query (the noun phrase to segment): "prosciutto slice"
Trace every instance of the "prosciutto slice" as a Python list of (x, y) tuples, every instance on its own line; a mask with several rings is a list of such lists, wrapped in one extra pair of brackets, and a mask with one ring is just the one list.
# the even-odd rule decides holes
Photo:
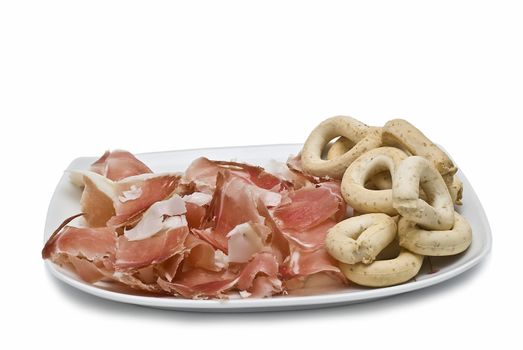
[(168, 259), (173, 256), (182, 252), (184, 248), (184, 242), (189, 232), (187, 225), (171, 229), (167, 228), (151, 237), (146, 239), (131, 241), (124, 236), (119, 237), (117, 243), (115, 267), (116, 271), (127, 271), (139, 269), (154, 264), (160, 263)]
[(140, 219), (142, 214), (153, 204), (167, 198), (177, 190), (181, 176), (178, 174), (148, 174), (130, 177), (120, 181), (114, 182), (100, 175), (93, 172), (80, 172), (83, 176), (84, 189), (81, 200), (82, 211), (86, 221), (90, 227), (101, 227), (108, 226), (114, 229), (136, 222)]
[(50, 238), (42, 250), (42, 257), (50, 260), (62, 266), (70, 268), (74, 271), (83, 279), (89, 282), (95, 282), (103, 278), (112, 272), (115, 259), (116, 243), (116, 235), (113, 230), (106, 228), (79, 228), (71, 226), (65, 226)]
[(280, 205), (274, 209), (274, 216), (278, 224), (284, 229), (304, 230), (319, 224), (337, 213), (340, 205), (340, 201), (336, 194), (329, 188), (321, 186), (316, 187), (305, 187), (288, 194), (288, 201)]
[(278, 271), (279, 267), (278, 263), (274, 255), (268, 252), (261, 252), (253, 255), (253, 257), (243, 269), (239, 277), (237, 287), (241, 290), (246, 290), (250, 291), (253, 286), (254, 281), (260, 273), (270, 277), (277, 278)]
[(291, 253), (285, 262), (282, 271), (283, 277), (287, 280), (297, 277), (308, 277), (320, 273), (328, 273), (336, 277), (341, 282), (346, 283), (347, 281), (345, 277), (338, 268), (336, 260), (329, 255), (323, 246), (315, 250), (307, 250), (295, 245), (291, 245)]
[(184, 177), (184, 181), (196, 183), (199, 188), (204, 192), (212, 192), (215, 188), (218, 172), (226, 170), (238, 176), (243, 178), (248, 182), (262, 189), (273, 190), (277, 192), (289, 185), (285, 181), (278, 177), (265, 171), (263, 168), (242, 163), (221, 161), (212, 161), (204, 157), (201, 157), (192, 162), (186, 171)]
[(169, 293), (183, 296), (187, 298), (203, 298), (216, 297), (220, 298), (225, 297), (224, 293), (234, 287), (238, 280), (238, 277), (232, 272), (228, 270), (217, 272), (210, 271), (200, 268), (196, 268), (180, 273), (173, 282), (168, 282), (159, 278), (157, 283), (163, 290)]
[(227, 254), (228, 248), (228, 239), (227, 235), (237, 226), (249, 222), (253, 224), (263, 224), (264, 220), (259, 214), (256, 204), (257, 198), (257, 192), (252, 190), (253, 186), (249, 186), (244, 179), (229, 171), (219, 172), (217, 179), (216, 187), (210, 207), (207, 225), (207, 229), (194, 231), (203, 239)]
[(91, 165), (90, 170), (103, 176), (111, 180), (116, 181), (132, 176), (144, 174), (153, 172), (145, 164), (140, 161), (133, 155), (130, 152), (122, 150), (116, 150), (114, 151), (106, 151), (103, 156), (96, 161)]
[(325, 241), (325, 238), (329, 229), (335, 225), (338, 222), (330, 217), (321, 223), (313, 227), (301, 230), (297, 230), (289, 229), (283, 231), (283, 235), (290, 241), (294, 244), (305, 250), (315, 250), (323, 246)]

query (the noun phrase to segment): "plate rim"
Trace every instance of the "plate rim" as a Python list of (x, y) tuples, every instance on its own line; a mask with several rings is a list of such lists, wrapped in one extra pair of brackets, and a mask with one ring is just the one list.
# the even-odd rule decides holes
[[(480, 210), (476, 214), (485, 232), (485, 240), (480, 252), (469, 260), (452, 269), (425, 279), (383, 288), (370, 288), (356, 291), (328, 293), (303, 296), (286, 296), (258, 299), (220, 299), (196, 300), (166, 296), (166, 297), (136, 295), (108, 290), (74, 278), (61, 271), (61, 267), (48, 260), (44, 261), (47, 269), (58, 280), (88, 294), (105, 299), (130, 304), (175, 310), (198, 311), (228, 311), (232, 312), (241, 311), (269, 311), (289, 309), (298, 309), (318, 307), (326, 307), (339, 304), (346, 304), (369, 301), (423, 289), (448, 280), (460, 275), (480, 263), (492, 251), (492, 234), (490, 225), (483, 206), (477, 194), (465, 175), (460, 169), (460, 179), (468, 186), (467, 197), (473, 196)], [(280, 143), (276, 144), (269, 144), (238, 146), (196, 148), (140, 153), (135, 154), (137, 158), (176, 152), (182, 152), (272, 147), (301, 147), (301, 143)], [(54, 202), (59, 190), (59, 185), (68, 173), (64, 172), (56, 185), (49, 203), (44, 227), (49, 223), (49, 210)], [(77, 157), (70, 162), (67, 169), (80, 160), (97, 159), (96, 157)], [(46, 240), (46, 233), (44, 228), (44, 244)]]

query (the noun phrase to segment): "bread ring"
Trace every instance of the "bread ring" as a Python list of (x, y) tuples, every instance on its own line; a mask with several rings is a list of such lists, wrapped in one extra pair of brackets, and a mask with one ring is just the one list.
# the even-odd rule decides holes
[[(384, 171), (373, 176), (365, 185), (365, 187), (370, 189), (377, 190), (392, 189), (392, 180), (389, 171)], [(329, 149), (327, 153), (327, 159), (330, 160), (342, 155), (347, 152), (350, 148), (354, 146), (353, 142), (344, 137), (340, 137)]]
[(447, 186), (453, 202), (454, 203), (458, 205), (462, 205), (463, 189), (463, 184), (461, 180), (459, 179), (457, 175), (452, 176), (452, 181), (449, 186), (449, 184), (447, 184)]
[[(389, 171), (386, 171), (379, 173), (372, 177), (365, 185), (366, 188), (375, 190), (379, 190), (392, 189), (392, 179)], [(422, 188), (420, 188), (420, 198), (425, 201), (428, 200)], [(451, 194), (452, 197), (452, 191)], [(450, 186), (449, 189), (450, 191)]]
[(391, 174), (395, 173), (396, 169), (399, 165), (407, 156), (404, 152), (398, 149), (390, 147), (381, 147), (369, 151), (357, 158), (347, 169), (343, 177), (341, 185), (341, 192), (346, 202), (357, 211), (363, 213), (375, 212), (380, 213), (385, 213), (389, 215), (397, 215), (397, 210), (393, 207), (392, 198), (392, 189), (376, 190), (365, 188), (365, 183), (376, 174), (388, 170)]
[(396, 235), (397, 229), (395, 221), (389, 215), (378, 213), (373, 214), (367, 214), (350, 218), (340, 222), (331, 228), (328, 232), (325, 241), (325, 246), (328, 253), (338, 261), (349, 264), (354, 264), (360, 262), (367, 264), (372, 263), (383, 249), (393, 241)]
[(413, 155), (422, 156), (426, 158), (432, 162), (440, 174), (444, 175), (449, 174), (453, 175), (457, 170), (451, 159), (437, 146), (431, 141), (418, 129), (408, 122), (402, 119), (395, 119), (389, 121), (384, 125), (382, 138), (384, 146), (393, 146), (404, 150)]
[(422, 265), (424, 256), (413, 253), (405, 249), (401, 249), (400, 253), (396, 258), (388, 260), (378, 260), (368, 265), (361, 263), (352, 265), (341, 263), (339, 265), (340, 269), (349, 280), (362, 286), (377, 287), (384, 287), (399, 284), (407, 281), (414, 277), (419, 271)]
[(327, 160), (329, 160), (333, 159), (342, 155), (351, 149), (355, 144), (354, 142), (342, 136), (336, 140), (329, 149), (327, 153)]
[(470, 246), (472, 239), (472, 231), (469, 222), (456, 212), (454, 214), (455, 222), (452, 230), (436, 231), (425, 230), (405, 218), (401, 218), (398, 225), (399, 244), (404, 247), (413, 252), (419, 254), (431, 256), (443, 256), (454, 255), (463, 252)]
[[(364, 124), (352, 118), (348, 117), (339, 116), (327, 119), (318, 125), (311, 133), (303, 146), (301, 158), (304, 170), (308, 173), (317, 176), (328, 176), (339, 180), (348, 166), (358, 157), (362, 154), (371, 149), (381, 146), (381, 128), (371, 128)], [(355, 143), (354, 147), (344, 154), (331, 160), (325, 160), (321, 158), (324, 149), (330, 140), (338, 136), (343, 136)]]
[[(436, 230), (447, 230), (453, 227), (454, 221), (454, 209), (451, 197), (448, 189), (442, 177), (433, 164), (423, 157), (415, 156), (411, 156), (401, 162), (394, 175), (392, 194), (393, 194), (393, 206), (401, 216), (427, 229)], [(429, 200), (428, 202), (419, 198), (419, 192), (420, 184)]]

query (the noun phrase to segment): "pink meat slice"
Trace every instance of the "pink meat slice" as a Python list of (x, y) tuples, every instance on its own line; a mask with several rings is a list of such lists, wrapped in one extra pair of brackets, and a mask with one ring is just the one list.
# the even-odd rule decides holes
[(193, 234), (189, 233), (186, 239), (184, 244), (185, 248), (185, 253), (186, 257), (184, 260), (184, 267), (197, 268), (201, 268), (206, 269), (212, 271), (217, 271), (221, 270), (221, 266), (217, 266), (215, 262), (215, 250), (212, 245)]
[(154, 264), (160, 263), (183, 251), (184, 247), (184, 242), (189, 232), (187, 225), (172, 229), (166, 229), (148, 238), (140, 240), (130, 241), (123, 235), (119, 237), (117, 243), (115, 267), (116, 271), (127, 271), (139, 269)]
[(255, 193), (249, 189), (252, 187), (245, 183), (244, 179), (229, 171), (219, 172), (217, 179), (216, 188), (210, 205), (207, 229), (194, 231), (203, 239), (224, 252), (227, 252), (227, 248), (228, 240), (226, 236), (230, 231), (238, 225), (249, 222), (254, 224), (258, 223), (263, 225), (264, 219), (259, 214), (256, 204), (257, 198)]
[(134, 155), (127, 151), (121, 150), (116, 150), (112, 151), (106, 151), (103, 156), (96, 161), (91, 166), (90, 170), (115, 181), (120, 180), (130, 176), (139, 175), (153, 172), (146, 165), (137, 159)]
[(282, 204), (275, 208), (273, 214), (277, 222), (282, 229), (304, 230), (319, 224), (336, 214), (339, 209), (340, 203), (339, 199), (336, 194), (329, 188), (320, 186), (318, 187), (305, 187), (288, 194), (288, 201), (284, 201)]
[(248, 290), (250, 291), (253, 286), (254, 281), (259, 274), (265, 275), (269, 277), (277, 278), (278, 271), (279, 267), (278, 263), (274, 255), (268, 252), (261, 252), (255, 254), (252, 258), (245, 266), (239, 276), (237, 285), (238, 289), (243, 290)]
[(134, 181), (128, 181), (117, 183), (119, 194), (128, 191), (137, 190), (141, 193), (138, 198), (122, 202), (121, 200), (114, 203), (115, 215), (107, 222), (107, 226), (115, 228), (121, 227), (139, 219), (142, 213), (154, 203), (168, 198), (177, 189), (181, 176), (172, 174), (167, 174), (148, 177), (144, 179), (139, 178)]
[(212, 161), (204, 157), (200, 157), (191, 163), (184, 175), (184, 181), (193, 182), (197, 183), (201, 188), (211, 192), (215, 187), (218, 174), (221, 171), (227, 170), (244, 179), (250, 183), (262, 189), (279, 191), (283, 187), (288, 185), (285, 181), (272, 174), (265, 171), (262, 167), (254, 166), (242, 163), (221, 161)]
[(178, 295), (188, 298), (222, 297), (224, 293), (234, 287), (237, 282), (238, 278), (235, 274), (228, 270), (216, 272), (198, 268), (182, 272), (177, 276), (173, 282), (168, 282), (160, 278), (157, 281), (158, 285), (165, 291), (171, 294)]
[(325, 238), (329, 229), (336, 225), (337, 221), (331, 218), (329, 218), (321, 223), (313, 227), (301, 230), (295, 230), (289, 229), (283, 231), (283, 235), (290, 241), (297, 245), (301, 248), (307, 250), (315, 250), (323, 246), (325, 241)]
[(304, 249), (296, 245), (291, 245), (291, 254), (285, 262), (285, 265), (282, 269), (282, 274), (286, 280), (296, 277), (307, 277), (322, 272), (326, 272), (337, 276), (342, 281), (346, 282), (346, 278), (341, 272), (337, 265), (337, 261), (328, 254), (324, 246), (314, 250), (310, 250)]
[(71, 268), (83, 279), (90, 282), (94, 282), (112, 273), (113, 266), (115, 258), (116, 240), (116, 235), (113, 230), (106, 228), (80, 228), (69, 226), (65, 226), (48, 240), (42, 251), (42, 257), (50, 260), (62, 266)]

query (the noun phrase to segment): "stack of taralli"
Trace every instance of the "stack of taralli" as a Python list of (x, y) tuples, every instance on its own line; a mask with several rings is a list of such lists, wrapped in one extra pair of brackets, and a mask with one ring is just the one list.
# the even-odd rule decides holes
[[(454, 210), (454, 204), (461, 205), (463, 185), (456, 175), (457, 169), (449, 157), (419, 130), (405, 120), (397, 119), (389, 121), (382, 127), (370, 127), (350, 117), (340, 116), (325, 120), (313, 130), (304, 145), (301, 155), (304, 170), (310, 175), (340, 179), (343, 198), (354, 211), (354, 216), (339, 223), (330, 229), (325, 240), (325, 245), (329, 254), (337, 260), (341, 269), (348, 279), (360, 285), (374, 287), (382, 287), (403, 283), (416, 276), (420, 269), (425, 256), (445, 256), (459, 254), (471, 245), (472, 233), (469, 223)], [(329, 148), (330, 141), (339, 137)]]

